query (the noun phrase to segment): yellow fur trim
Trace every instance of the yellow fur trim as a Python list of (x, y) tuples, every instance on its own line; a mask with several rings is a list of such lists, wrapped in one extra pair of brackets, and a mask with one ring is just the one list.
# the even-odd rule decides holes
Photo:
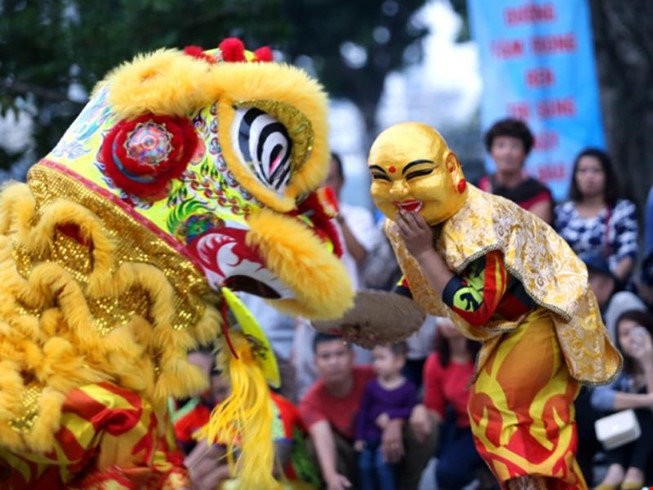
[(239, 447), (241, 453), (237, 461), (236, 470), (243, 488), (269, 489), (278, 488), (278, 484), (272, 476), (274, 454), (272, 432), (273, 414), (272, 401), (262, 372), (247, 340), (241, 334), (233, 333), (231, 339), (238, 358), (233, 357), (225, 346), (218, 355), (218, 365), (227, 366), (231, 384), (231, 391), (227, 399), (213, 409), (209, 423), (199, 431), (199, 437), (225, 444), (229, 461), (233, 461), (234, 448)]
[(203, 106), (202, 84), (206, 77), (207, 64), (173, 50), (160, 49), (148, 55), (138, 55), (132, 62), (123, 64), (108, 75), (107, 79), (111, 81), (109, 101), (120, 119), (132, 119), (144, 113), (164, 114), (185, 117), (196, 108)]
[[(43, 254), (54, 243), (56, 226), (66, 224), (73, 224), (77, 225), (82, 239), (87, 240), (93, 243), (92, 258), (94, 269), (92, 274), (104, 276), (95, 281), (103, 282), (108, 279), (107, 275), (113, 263), (115, 248), (112, 241), (107, 235), (100, 221), (92, 212), (78, 204), (63, 200), (59, 200), (52, 203), (44, 209), (38, 223), (31, 232), (26, 245), (28, 250), (37, 254)], [(92, 276), (89, 280), (93, 280)]]
[[(118, 119), (131, 119), (145, 113), (187, 116), (218, 101), (232, 111), (235, 104), (244, 103), (272, 102), (286, 105), (295, 109), (307, 119), (308, 127), (283, 120), (291, 130), (296, 125), (298, 131), (310, 131), (315, 136), (306, 162), (295, 162), (302, 167), (296, 169), (282, 199), (272, 199), (272, 191), (265, 192), (264, 202), (279, 211), (287, 210), (288, 199), (293, 200), (315, 188), (324, 180), (328, 171), (328, 154), (327, 98), (321, 86), (299, 69), (286, 64), (274, 63), (219, 63), (211, 65), (175, 50), (160, 50), (148, 55), (142, 55), (116, 69), (101, 83), (109, 85), (109, 102)], [(226, 125), (228, 120), (221, 109), (221, 145), (232, 139), (223, 137), (231, 127)], [(233, 151), (227, 150), (231, 157), (228, 163), (232, 171), (236, 161)]]
[[(68, 392), (82, 386), (102, 381), (111, 381), (142, 396), (158, 412), (162, 414), (169, 396), (190, 396), (207, 387), (207, 379), (201, 371), (187, 362), (187, 352), (201, 343), (214, 340), (219, 333), (220, 319), (216, 310), (205, 303), (196, 321), (185, 328), (177, 328), (179, 314), (193, 318), (188, 311), (175, 311), (180, 303), (179, 292), (172, 285), (161, 266), (126, 259), (131, 249), (116, 241), (117, 230), (111, 230), (100, 217), (79, 204), (61, 199), (40, 205), (27, 186), (17, 183), (4, 190), (0, 197), (0, 367), (0, 437), (4, 446), (16, 451), (48, 451), (58, 426), (62, 404)], [(62, 225), (75, 225), (80, 241), (61, 232)], [(125, 240), (125, 228), (119, 238)]]
[(319, 241), (310, 229), (296, 220), (276, 214), (268, 210), (263, 210), (251, 216), (248, 222), (251, 229), (247, 236), (247, 244), (258, 248), (270, 270), (287, 281), (292, 289), (299, 292), (296, 299), (286, 299), (273, 301), (275, 307), (296, 315), (305, 316), (312, 319), (329, 319), (338, 318), (353, 305), (354, 292), (348, 273), (341, 261), (334, 255), (326, 252), (324, 244)]
[(26, 184), (12, 183), (9, 185), (5, 186), (0, 197), (0, 234), (4, 235), (9, 233), (16, 234), (22, 239), (25, 239), (31, 218), (34, 214), (36, 204), (35, 200)]

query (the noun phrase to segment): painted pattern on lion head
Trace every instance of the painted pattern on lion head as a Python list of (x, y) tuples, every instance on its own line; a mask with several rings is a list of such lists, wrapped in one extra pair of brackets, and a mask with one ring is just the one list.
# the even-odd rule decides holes
[[(222, 61), (222, 49), (196, 56), (169, 50), (160, 51), (121, 67), (111, 74), (50, 155), (39, 166), (61, 173), (110, 200), (174, 248), (203, 271), (211, 288), (229, 285), (275, 299), (291, 311), (312, 317), (337, 316), (349, 304), (337, 288), (319, 288), (319, 283), (334, 283), (317, 265), (327, 265), (327, 272), (340, 267), (324, 239), (331, 229), (315, 229), (315, 223), (296, 219), (301, 203), (325, 177), (327, 155), (325, 109), (326, 100), (321, 88), (298, 69), (275, 63)], [(301, 248), (294, 233), (274, 234), (296, 225), (307, 244)], [(297, 278), (304, 269), (309, 277)]]
[(20, 454), (60, 452), (68, 464), (74, 462), (57, 440), (67, 394), (86, 385), (108, 382), (139, 395), (160, 412), (170, 397), (188, 396), (206, 385), (206, 377), (187, 361), (187, 352), (198, 345), (220, 340), (222, 287), (261, 294), (283, 311), (316, 319), (337, 318), (352, 305), (353, 293), (347, 274), (337, 257), (338, 242), (330, 221), (331, 203), (315, 190), (328, 171), (326, 97), (319, 85), (296, 67), (269, 62), (269, 51), (249, 53), (234, 39), (209, 52), (196, 48), (159, 50), (116, 68), (96, 89), (91, 99), (51, 153), (31, 168), (26, 184), (10, 184), (0, 195), (0, 374), (0, 450)]

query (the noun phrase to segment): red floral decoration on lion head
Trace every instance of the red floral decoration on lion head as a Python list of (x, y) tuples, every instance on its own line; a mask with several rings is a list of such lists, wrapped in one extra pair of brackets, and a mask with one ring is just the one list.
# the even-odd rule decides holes
[(146, 114), (135, 119), (119, 121), (106, 135), (101, 148), (101, 158), (105, 166), (107, 175), (113, 180), (114, 184), (129, 193), (144, 198), (155, 198), (166, 192), (171, 179), (180, 177), (185, 170), (198, 144), (198, 140), (191, 121), (186, 118)]

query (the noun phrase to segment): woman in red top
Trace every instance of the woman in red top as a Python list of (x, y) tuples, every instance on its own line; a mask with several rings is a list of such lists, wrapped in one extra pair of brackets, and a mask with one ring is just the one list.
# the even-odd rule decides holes
[(495, 122), (485, 135), (484, 140), (486, 148), (495, 165), (495, 173), (482, 177), (478, 183), (478, 187), (484, 191), (501, 196), (514, 202), (523, 208), (535, 214), (549, 224), (553, 222), (553, 197), (549, 188), (537, 179), (528, 175), (524, 168), (526, 160), (535, 143), (535, 139), (529, 127), (523, 121), (512, 118), (506, 118)]
[(474, 372), (474, 359), (480, 347), (479, 343), (466, 338), (456, 329), (451, 321), (443, 318), (439, 323), (435, 343), (435, 351), (427, 358), (424, 368), (424, 405), (433, 412), (440, 425), (441, 438), (437, 455), (436, 480), (439, 489), (462, 488), (471, 482), (476, 476), (476, 470), (483, 467), (484, 463), (476, 449), (471, 431), (467, 408), (470, 393), (469, 388)]

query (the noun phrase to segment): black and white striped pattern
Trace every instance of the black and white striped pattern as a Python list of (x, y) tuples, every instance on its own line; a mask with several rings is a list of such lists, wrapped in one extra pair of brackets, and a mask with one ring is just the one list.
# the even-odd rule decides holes
[(285, 127), (277, 120), (266, 113), (256, 108), (238, 108), (236, 113), (232, 130), (232, 135), (235, 149), (243, 163), (247, 164), (261, 182), (268, 187), (278, 192), (283, 192), (288, 183), (290, 176), (290, 170), (292, 142)]

